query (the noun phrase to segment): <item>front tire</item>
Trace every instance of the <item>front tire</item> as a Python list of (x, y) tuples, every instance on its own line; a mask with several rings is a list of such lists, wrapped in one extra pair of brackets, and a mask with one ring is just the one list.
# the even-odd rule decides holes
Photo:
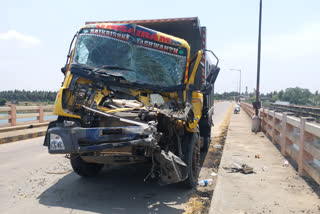
[(210, 136), (208, 137), (204, 137), (203, 140), (203, 145), (202, 152), (206, 152), (210, 149), (209, 148), (211, 141), (211, 137)]
[(199, 133), (191, 133), (186, 137), (183, 147), (184, 145), (184, 161), (187, 165), (188, 167), (188, 175), (187, 179), (182, 182), (185, 187), (190, 189), (195, 187), (197, 184), (199, 174), (200, 170), (200, 150)]
[(71, 155), (70, 163), (75, 173), (83, 177), (92, 177), (97, 175), (102, 169), (104, 165), (102, 164), (85, 162), (78, 154), (74, 154), (76, 155)]

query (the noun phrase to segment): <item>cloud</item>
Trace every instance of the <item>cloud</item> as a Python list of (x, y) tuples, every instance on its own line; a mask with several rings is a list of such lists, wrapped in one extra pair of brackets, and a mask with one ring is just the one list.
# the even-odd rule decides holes
[(23, 43), (24, 47), (35, 46), (41, 43), (39, 39), (32, 36), (26, 35), (25, 35), (14, 30), (9, 30), (8, 32), (4, 33), (0, 33), (0, 40), (17, 40)]

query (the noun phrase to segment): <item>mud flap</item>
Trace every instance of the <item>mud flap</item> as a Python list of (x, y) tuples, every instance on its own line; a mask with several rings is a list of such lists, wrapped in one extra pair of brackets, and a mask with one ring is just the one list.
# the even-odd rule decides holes
[(187, 166), (184, 161), (183, 161), (177, 156), (171, 152), (170, 151), (167, 153), (163, 150), (162, 150), (159, 158), (160, 168), (160, 185), (165, 185), (179, 182), (184, 180), (188, 177), (188, 173)]

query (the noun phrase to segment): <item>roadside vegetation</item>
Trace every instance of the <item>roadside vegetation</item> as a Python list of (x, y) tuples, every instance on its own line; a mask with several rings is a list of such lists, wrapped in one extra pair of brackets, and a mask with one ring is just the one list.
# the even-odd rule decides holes
[[(314, 94), (307, 89), (297, 87), (293, 88), (288, 88), (284, 90), (270, 92), (268, 93), (261, 93), (260, 98), (264, 105), (268, 105), (277, 101), (283, 101), (291, 103), (289, 104), (301, 105), (316, 106), (320, 106), (320, 95), (318, 90)], [(54, 103), (57, 92), (53, 91), (37, 91), (15, 90), (11, 90), (7, 91), (0, 91), (0, 106), (7, 105), (11, 103), (22, 105), (37, 105), (39, 104), (50, 105)], [(215, 93), (215, 100), (235, 100), (239, 96), (239, 92), (234, 92)], [(242, 93), (241, 96), (246, 98), (251, 104), (255, 99), (255, 93), (247, 93), (249, 94)]]
[(0, 98), (0, 106), (4, 106), (6, 104), (7, 100), (4, 98)]
[[(297, 105), (318, 106), (320, 106), (320, 95), (318, 90), (314, 93), (313, 93), (309, 91), (311, 90), (298, 87), (294, 87), (296, 88), (288, 88), (284, 90), (270, 92), (268, 93), (261, 93), (260, 95), (260, 99), (262, 102), (264, 106), (266, 106), (277, 101), (281, 101), (288, 102), (291, 104)], [(215, 95), (215, 99), (220, 100), (233, 100), (237, 97), (239, 96), (239, 92), (225, 92), (221, 94), (216, 93)], [(241, 97), (245, 98), (250, 103), (251, 103), (256, 100), (255, 99), (255, 93), (249, 93), (247, 94), (243, 93), (242, 92)]]
[(0, 91), (0, 106), (2, 106), (7, 105), (12, 103), (15, 104), (28, 106), (29, 105), (36, 105), (40, 104), (49, 105), (54, 103), (56, 95), (57, 92), (51, 91), (36, 91), (16, 90), (11, 90), (7, 91)]

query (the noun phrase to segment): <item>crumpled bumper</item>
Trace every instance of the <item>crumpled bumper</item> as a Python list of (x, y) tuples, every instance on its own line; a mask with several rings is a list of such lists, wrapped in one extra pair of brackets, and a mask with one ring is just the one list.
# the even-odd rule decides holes
[[(143, 126), (113, 127), (99, 127), (93, 128), (71, 127), (54, 127), (48, 129), (44, 145), (49, 147), (48, 148), (49, 153), (55, 154), (80, 153), (100, 151), (106, 149), (117, 148), (136, 145), (135, 146), (157, 147), (158, 143), (160, 137), (157, 131), (155, 123), (150, 123)], [(51, 141), (54, 141), (50, 138), (53, 136), (59, 136), (63, 143), (63, 146), (59, 147), (54, 147)]]

